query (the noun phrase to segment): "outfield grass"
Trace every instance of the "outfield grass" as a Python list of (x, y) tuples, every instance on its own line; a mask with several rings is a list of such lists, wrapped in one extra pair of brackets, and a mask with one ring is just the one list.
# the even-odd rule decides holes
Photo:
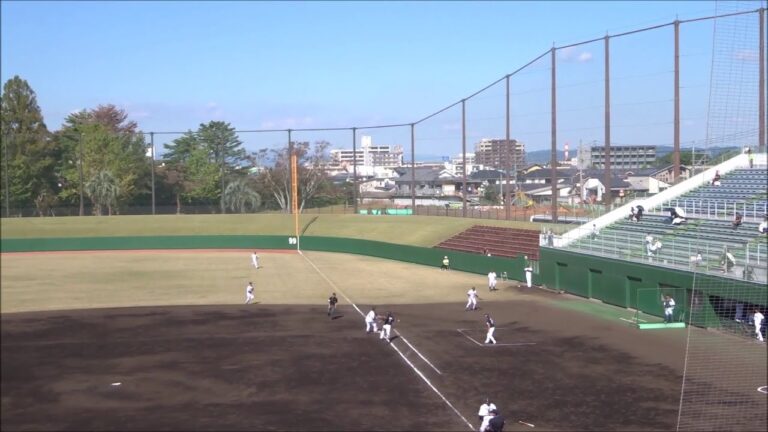
[[(293, 218), (289, 215), (261, 214), (251, 215), (162, 215), (78, 217), (14, 218), (4, 219), (0, 230), (1, 238), (33, 238), (78, 237), (177, 235), (292, 235), (294, 228)], [(539, 230), (548, 224), (431, 216), (380, 216), (358, 215), (301, 215), (299, 224), (301, 229), (311, 222), (304, 235), (355, 238), (409, 245), (430, 247), (474, 225), (478, 224)]]
[[(331, 292), (338, 290), (362, 305), (409, 304), (455, 302), (459, 311), (465, 301), (468, 286), (485, 287), (486, 276), (460, 272), (444, 272), (432, 267), (355, 255), (320, 252), (304, 252), (320, 270), (322, 275), (300, 254), (262, 251), (261, 260), (262, 268), (256, 270), (250, 264), (250, 251), (181, 251), (117, 251), (64, 253), (0, 254), (0, 264), (3, 270), (0, 276), (0, 313), (32, 311), (141, 306), (239, 304), (245, 300), (245, 287), (248, 281), (254, 281), (256, 301), (262, 304), (314, 304), (323, 309)], [(511, 294), (494, 296), (499, 299), (511, 299)], [(346, 303), (340, 294), (342, 304)]]

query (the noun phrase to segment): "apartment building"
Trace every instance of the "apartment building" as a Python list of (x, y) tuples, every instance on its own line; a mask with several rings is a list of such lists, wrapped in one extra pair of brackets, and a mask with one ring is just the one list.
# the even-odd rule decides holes
[(525, 152), (525, 148), (524, 144), (515, 140), (508, 141), (504, 139), (483, 139), (475, 145), (475, 163), (489, 168), (504, 169), (517, 166), (519, 169), (526, 166)]

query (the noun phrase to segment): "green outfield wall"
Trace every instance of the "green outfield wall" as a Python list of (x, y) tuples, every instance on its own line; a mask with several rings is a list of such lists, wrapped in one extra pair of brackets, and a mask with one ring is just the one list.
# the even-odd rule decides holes
[[(689, 307), (697, 307), (695, 325), (706, 327), (718, 326), (724, 317), (718, 317), (713, 306), (717, 302), (743, 302), (766, 305), (768, 290), (763, 284), (674, 269), (578, 253), (571, 251), (542, 247), (540, 254), (540, 282), (549, 287), (587, 298), (597, 299), (617, 306), (635, 309), (657, 316), (663, 315), (659, 296), (651, 295), (656, 287), (660, 293), (674, 293), (678, 313), (689, 315)], [(694, 278), (698, 294), (692, 301)]]
[[(0, 244), (2, 252), (82, 251), (91, 250), (185, 249), (296, 249), (296, 245), (289, 243), (289, 236), (241, 235), (201, 235), (199, 236), (145, 236), (121, 237), (44, 238), (4, 239)], [(524, 264), (523, 258), (511, 259), (423, 247), (396, 244), (384, 242), (348, 238), (303, 236), (300, 240), (301, 250), (323, 251), (364, 255), (431, 266), (440, 267), (444, 256), (448, 255), (452, 269), (479, 274), (486, 274), (492, 270), (501, 275), (505, 271), (510, 279), (522, 280)]]

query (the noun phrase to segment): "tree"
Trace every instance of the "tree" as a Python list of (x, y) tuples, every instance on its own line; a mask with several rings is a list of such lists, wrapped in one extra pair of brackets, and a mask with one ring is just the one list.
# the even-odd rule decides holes
[[(225, 180), (229, 174), (236, 173), (241, 169), (242, 162), (246, 160), (246, 153), (233, 127), (228, 123), (217, 121), (212, 121), (206, 124), (201, 124), (196, 132), (189, 131), (171, 143), (164, 146), (166, 150), (165, 157), (178, 170), (183, 171), (191, 182), (188, 186), (193, 188), (185, 191), (184, 196), (188, 199), (202, 199), (211, 201), (220, 197), (220, 206), (223, 214), (226, 208), (223, 194)], [(205, 179), (211, 180), (214, 171), (218, 171), (214, 176), (219, 185), (213, 188)]]
[(113, 207), (116, 212), (120, 205), (129, 203), (138, 195), (148, 192), (148, 181), (150, 168), (146, 154), (146, 145), (143, 134), (137, 132), (135, 122), (127, 121), (127, 114), (113, 105), (101, 105), (89, 111), (85, 110), (68, 115), (61, 129), (55, 133), (55, 138), (61, 149), (62, 157), (57, 168), (57, 174), (63, 186), (59, 194), (60, 199), (66, 202), (73, 203), (79, 200), (81, 181), (80, 169), (82, 168), (82, 182), (92, 178), (101, 171), (109, 171), (117, 183), (119, 194)]
[(102, 215), (102, 208), (107, 207), (109, 215), (112, 215), (113, 208), (116, 204), (120, 189), (116, 178), (108, 170), (102, 170), (92, 177), (85, 185), (85, 191), (94, 203), (94, 213), (98, 216)]
[(233, 181), (228, 184), (224, 192), (224, 202), (227, 208), (228, 208), (235, 212), (244, 213), (249, 209), (256, 211), (261, 205), (261, 197), (248, 183), (247, 178), (241, 178)]
[[(326, 151), (331, 144), (324, 140), (314, 142), (314, 146), (310, 146), (309, 142), (293, 142), (293, 149), (297, 156), (297, 174), (299, 178), (298, 190), (299, 200), (299, 211), (302, 211), (305, 206), (328, 181), (323, 167), (327, 159)], [(277, 149), (262, 149), (253, 156), (262, 164), (273, 166), (261, 172), (259, 179), (264, 185), (266, 189), (274, 198), (279, 208), (285, 211), (289, 211), (290, 197), (290, 159), (288, 147)]]
[(15, 207), (35, 207), (38, 214), (42, 216), (54, 202), (56, 183), (53, 167), (56, 159), (56, 150), (46, 126), (34, 92), (27, 82), (17, 75), (4, 83), (0, 106), (0, 122), (4, 179), (0, 185), (3, 200), (8, 199), (8, 205)]

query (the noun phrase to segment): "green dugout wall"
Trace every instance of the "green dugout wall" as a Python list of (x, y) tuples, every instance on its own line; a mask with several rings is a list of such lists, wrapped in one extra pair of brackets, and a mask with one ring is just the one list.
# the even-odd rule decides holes
[[(587, 298), (594, 298), (613, 305), (640, 310), (653, 315), (661, 316), (660, 298), (655, 295), (649, 295), (654, 287), (660, 292), (676, 293), (677, 309), (688, 316), (694, 282), (694, 272), (667, 268), (550, 248), (542, 247), (540, 254), (540, 282), (550, 287)], [(720, 277), (715, 275), (699, 273), (695, 275), (697, 289), (702, 293), (693, 301), (694, 307), (701, 308), (696, 310), (694, 324), (705, 327), (719, 326), (721, 317), (716, 316), (714, 304), (715, 298), (767, 305), (768, 289), (763, 284)]]

